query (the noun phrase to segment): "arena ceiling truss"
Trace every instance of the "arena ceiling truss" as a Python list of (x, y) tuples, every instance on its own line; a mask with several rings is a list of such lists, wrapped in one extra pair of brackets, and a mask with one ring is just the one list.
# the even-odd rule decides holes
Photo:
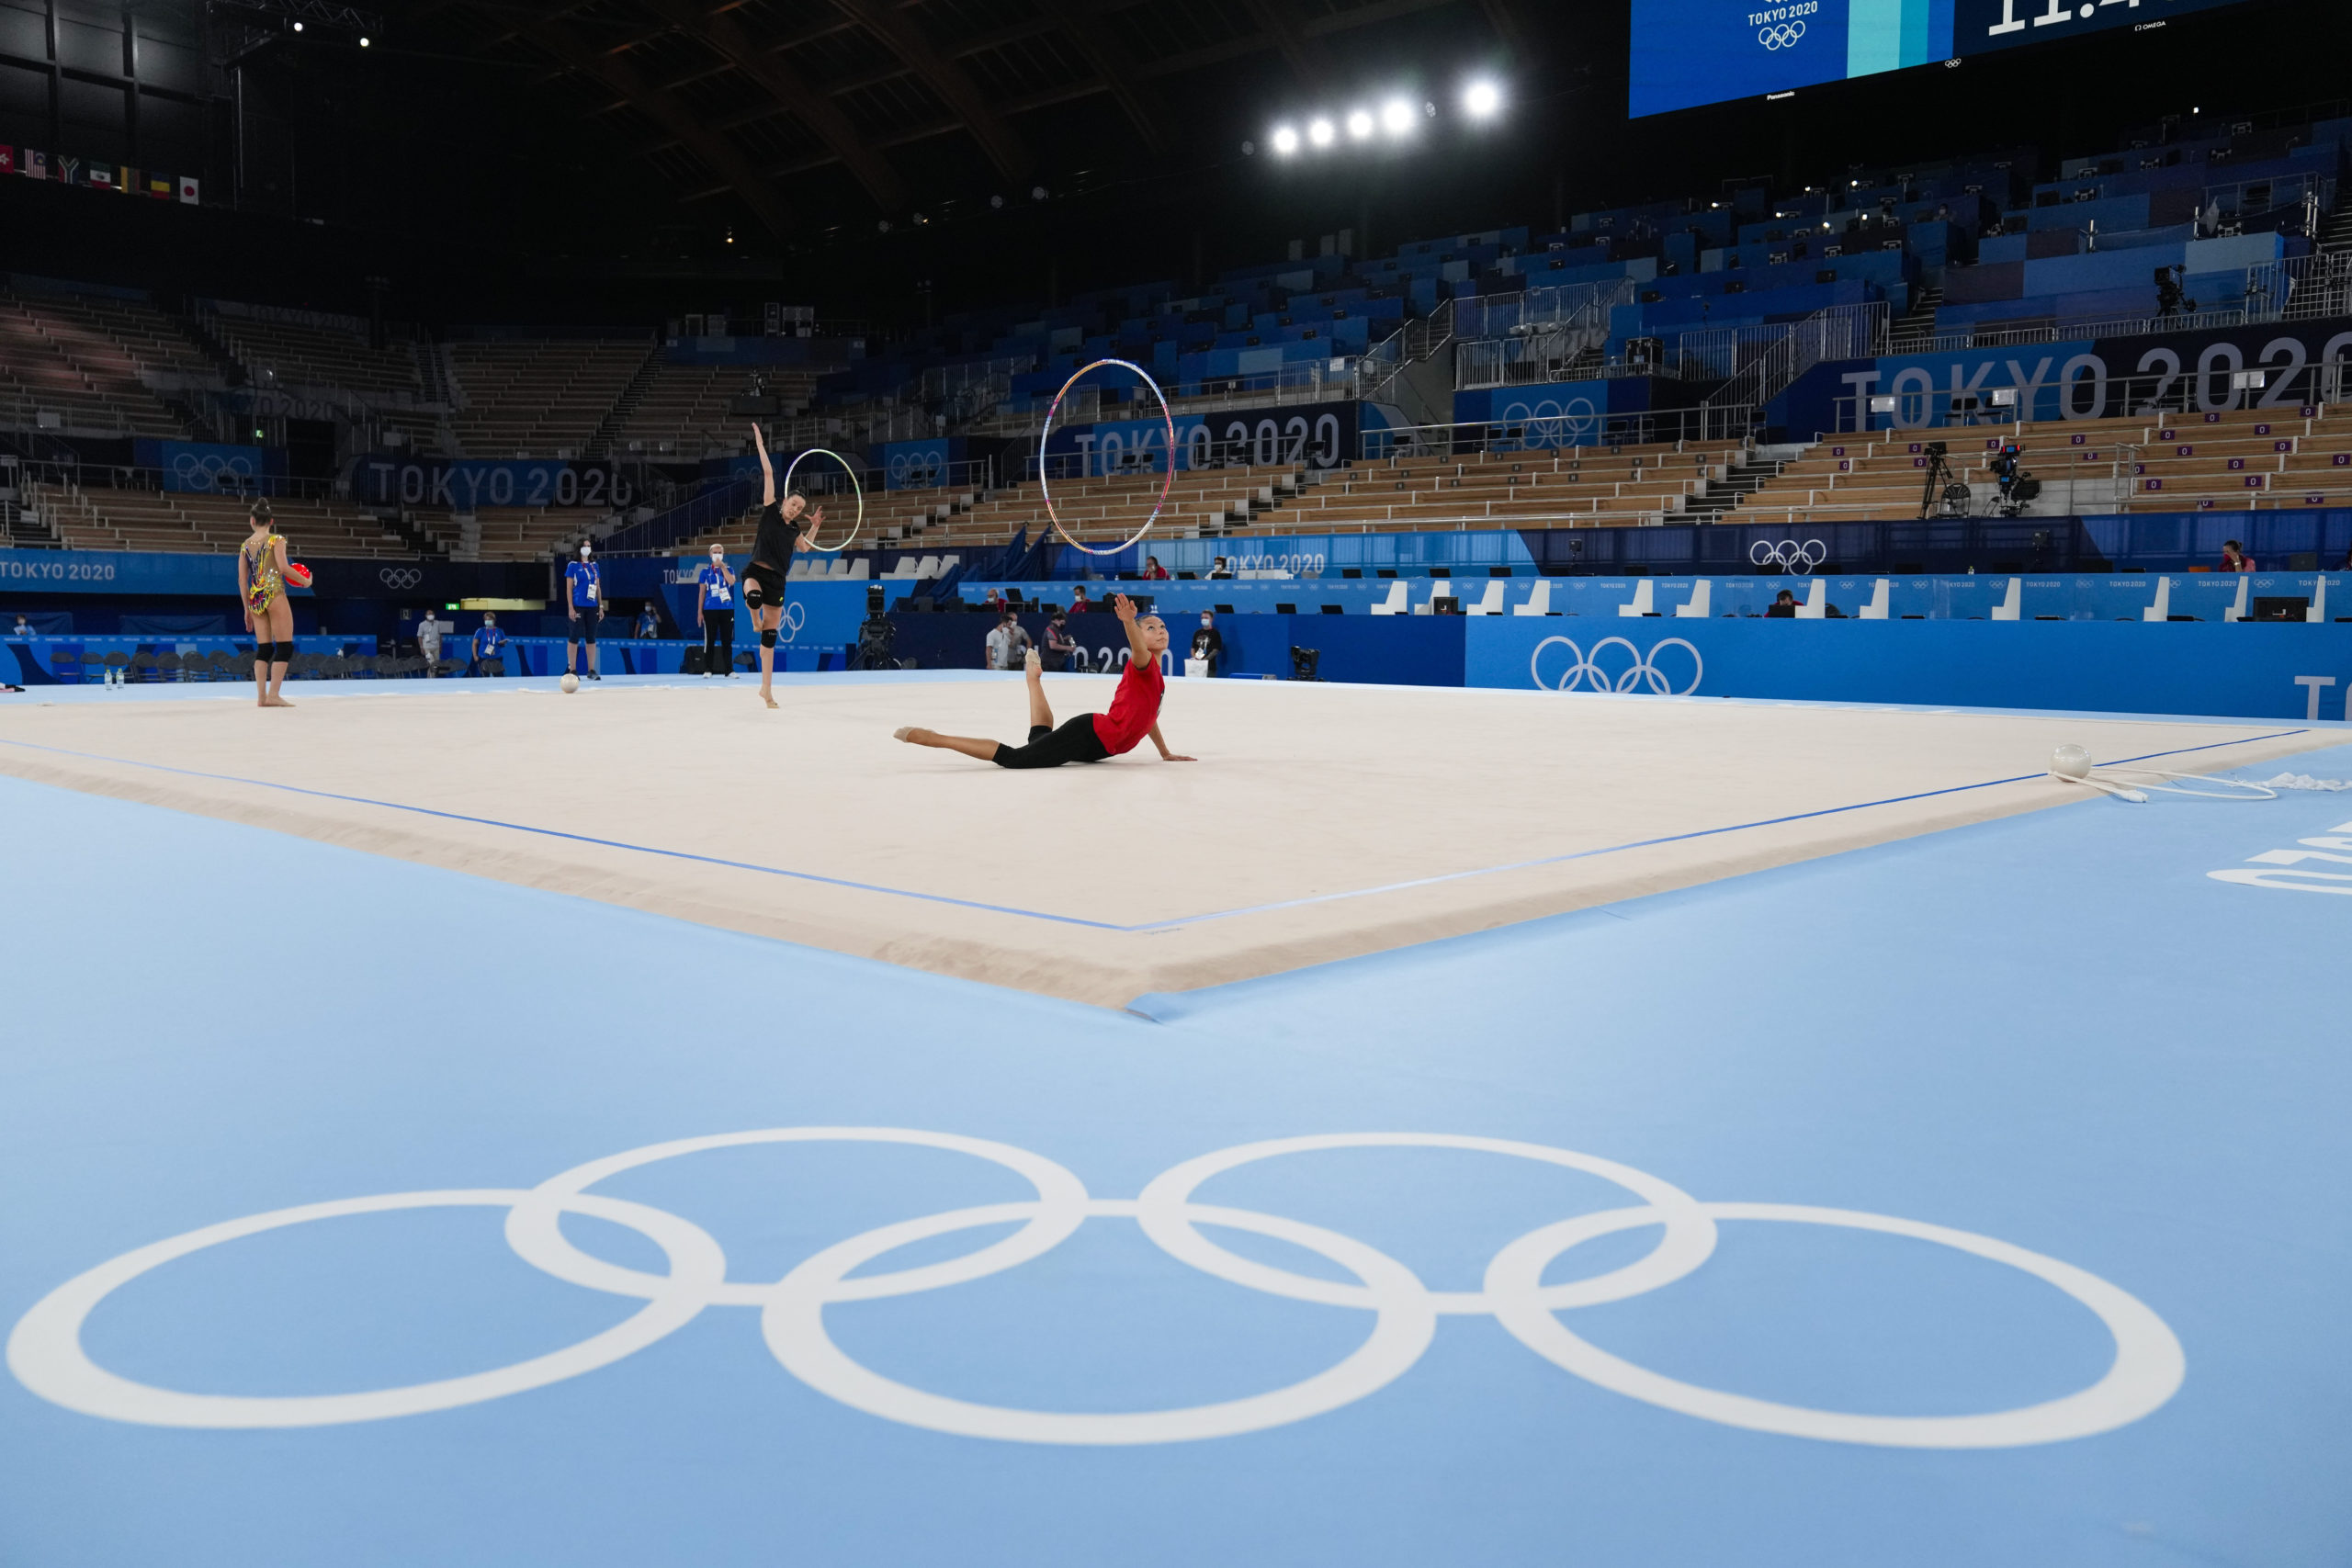
[(794, 183), (821, 172), (845, 174), (883, 215), (900, 213), (915, 200), (908, 173), (956, 138), (1012, 193), (1024, 192), (1039, 173), (1040, 112), (1087, 99), (1107, 99), (1147, 156), (1170, 157), (1186, 141), (1170, 94), (1181, 78), (1189, 102), (1198, 102), (1199, 73), (1260, 54), (1279, 60), (1297, 90), (1314, 94), (1340, 85), (1333, 41), (1340, 36), (1444, 11), (1507, 53), (1526, 47), (1510, 0), (418, 0), (407, 19), (458, 24), (474, 48), (518, 62), (585, 96), (582, 106), (650, 157), (692, 202), (732, 195), (780, 236), (792, 225)]

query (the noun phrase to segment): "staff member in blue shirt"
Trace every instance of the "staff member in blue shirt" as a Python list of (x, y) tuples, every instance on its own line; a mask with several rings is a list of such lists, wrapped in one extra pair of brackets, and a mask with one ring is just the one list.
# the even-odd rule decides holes
[(735, 576), (726, 564), (723, 546), (715, 542), (710, 548), (710, 563), (697, 570), (697, 624), (705, 633), (705, 673), (731, 678), (733, 659), (734, 596)]
[[(498, 626), (494, 612), (486, 612), (482, 623), (472, 637), (473, 674), (478, 677), (493, 673), (503, 673), (503, 650), (508, 639), (505, 633)], [(494, 671), (492, 668), (495, 663), (498, 667)]]
[(599, 680), (596, 641), (597, 627), (603, 612), (600, 569), (593, 562), (593, 546), (584, 539), (579, 547), (577, 561), (567, 564), (565, 572), (569, 592), (570, 636), (567, 645), (567, 673), (573, 673), (582, 641), (586, 642), (588, 668), (584, 678), (593, 681)]

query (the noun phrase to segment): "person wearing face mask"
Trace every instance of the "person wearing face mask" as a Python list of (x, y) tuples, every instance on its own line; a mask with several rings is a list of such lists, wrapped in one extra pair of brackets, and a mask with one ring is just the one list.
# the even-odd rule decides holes
[(594, 563), (593, 545), (583, 540), (578, 549), (578, 559), (567, 564), (565, 574), (568, 592), (569, 626), (566, 673), (574, 673), (583, 638), (587, 649), (586, 680), (599, 681), (596, 636), (603, 611), (600, 568)]
[(733, 671), (734, 591), (735, 576), (726, 563), (723, 547), (715, 542), (710, 548), (708, 564), (697, 570), (697, 625), (705, 636), (705, 674), (731, 678)]
[(503, 674), (503, 650), (508, 639), (505, 633), (498, 626), (495, 612), (486, 612), (482, 623), (471, 639), (472, 674), (477, 677)]
[(1189, 658), (1204, 662), (1204, 674), (1212, 678), (1217, 674), (1223, 650), (1221, 635), (1216, 627), (1214, 614), (1204, 610), (1201, 613), (1199, 627), (1193, 635)]

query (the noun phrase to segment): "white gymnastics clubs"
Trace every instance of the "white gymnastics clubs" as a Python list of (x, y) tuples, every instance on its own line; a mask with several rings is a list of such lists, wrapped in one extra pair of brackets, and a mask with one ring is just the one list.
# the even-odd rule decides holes
[[(345, 1424), (444, 1411), (527, 1392), (605, 1367), (663, 1338), (710, 1308), (756, 1309), (766, 1348), (785, 1371), (838, 1403), (878, 1418), (975, 1439), (1090, 1446), (1152, 1444), (1231, 1437), (1309, 1419), (1363, 1400), (1414, 1368), (1446, 1316), (1487, 1316), (1544, 1360), (1593, 1385), (1701, 1420), (1809, 1439), (1916, 1449), (2008, 1448), (2087, 1437), (2132, 1423), (2165, 1404), (2186, 1375), (2181, 1345), (2153, 1310), (2115, 1285), (2057, 1259), (1964, 1230), (1845, 1209), (1760, 1202), (1703, 1202), (1662, 1179), (1599, 1156), (1532, 1143), (1455, 1134), (1329, 1134), (1250, 1143), (1189, 1159), (1151, 1179), (1135, 1199), (1095, 1198), (1066, 1167), (1012, 1145), (952, 1134), (888, 1127), (808, 1126), (753, 1130), (662, 1142), (587, 1162), (527, 1189), (429, 1190), (303, 1204), (207, 1226), (120, 1254), (53, 1289), (18, 1321), (6, 1347), (9, 1371), (40, 1398), (97, 1418), (159, 1427), (254, 1429)], [(1675, 1380), (1605, 1351), (1568, 1328), (1562, 1313), (1637, 1298), (1690, 1275), (1712, 1258), (1720, 1222), (1816, 1224), (1924, 1241), (2018, 1270), (2053, 1287), (2097, 1316), (2116, 1348), (2112, 1363), (2087, 1388), (2007, 1410), (1951, 1415), (1855, 1413), (1768, 1401)], [(294, 1395), (196, 1394), (138, 1382), (100, 1368), (81, 1343), (85, 1320), (119, 1288), (222, 1242), (356, 1215), (447, 1206), (504, 1208), (507, 1246), (531, 1266), (570, 1284), (644, 1303), (618, 1324), (561, 1349), (487, 1371), (383, 1390)], [(1168, 1257), (1234, 1287), (1357, 1314), (1364, 1336), (1327, 1369), (1272, 1390), (1195, 1404), (1126, 1412), (1036, 1410), (979, 1404), (926, 1391), (866, 1368), (833, 1337), (827, 1315), (871, 1301), (958, 1287), (1035, 1261), (1095, 1219), (1133, 1223)], [(1574, 1170), (1624, 1190), (1633, 1204), (1550, 1222), (1501, 1247), (1474, 1290), (1433, 1290), (1398, 1260), (1357, 1239), (1301, 1221), (1202, 1200), (1200, 1189), (1245, 1166), (1331, 1151), (1386, 1148), (1461, 1150)], [(1032, 1197), (946, 1211), (868, 1229), (822, 1248), (775, 1281), (732, 1280), (718, 1240), (676, 1213), (591, 1191), (601, 1181), (658, 1163), (753, 1145), (879, 1144), (951, 1152), (1001, 1167), (1028, 1185)], [(659, 1273), (605, 1260), (575, 1246), (560, 1225), (565, 1213), (587, 1214), (639, 1232), (664, 1256)], [(1566, 1251), (1611, 1234), (1655, 1230), (1656, 1241), (1628, 1262), (1546, 1285), (1544, 1274)], [(1320, 1256), (1338, 1272), (1301, 1273), (1228, 1248), (1204, 1233), (1240, 1231)], [(942, 1259), (867, 1271), (895, 1252), (944, 1236), (1010, 1226), (986, 1246)]]

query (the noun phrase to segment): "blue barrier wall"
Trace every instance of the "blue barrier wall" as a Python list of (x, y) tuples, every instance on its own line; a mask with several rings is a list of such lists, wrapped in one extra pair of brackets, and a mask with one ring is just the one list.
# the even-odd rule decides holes
[[(802, 581), (787, 583), (784, 630), (787, 641), (810, 645), (848, 645), (855, 642), (858, 626), (865, 617), (866, 581)], [(639, 595), (658, 590), (679, 637), (696, 638), (696, 572), (708, 562), (707, 555), (662, 560), (658, 574), (626, 592)], [(750, 558), (746, 553), (726, 558), (737, 576), (737, 641), (755, 641), (741, 604), (741, 573)], [(885, 582), (888, 602), (910, 591), (908, 585)], [(631, 567), (650, 568), (655, 562), (630, 562)], [(608, 592), (621, 592), (608, 585)]]
[[(2161, 584), (2169, 580), (2168, 614), (2218, 621), (2236, 603), (2243, 583), (2249, 614), (2260, 597), (2316, 599), (2324, 575), (2326, 618), (2352, 617), (2352, 573), (2173, 573), (2018, 575), (2021, 619), (2136, 620), (2154, 605)], [(1690, 603), (1700, 581), (1709, 582), (1709, 618), (1761, 615), (1783, 589), (1804, 601), (1821, 582), (1829, 604), (1852, 617), (1874, 596), (1876, 575), (1594, 577), (1540, 579), (1551, 614), (1568, 616), (1614, 616), (1647, 588), (1653, 611), (1664, 616)], [(1239, 620), (1279, 614), (1283, 604), (1310, 617), (1337, 604), (1347, 616), (1368, 615), (1400, 580), (1317, 579), (1088, 584), (1097, 604), (1122, 590), (1150, 598), (1156, 610), (1177, 620), (1229, 606)], [(1983, 619), (2006, 600), (2010, 574), (1887, 576), (1890, 618)], [(1068, 604), (1070, 583), (959, 583), (963, 602), (980, 603), (991, 587), (1020, 592), (1027, 600)], [(1522, 575), (1504, 581), (1503, 604), (1511, 611), (1527, 604), (1539, 590), (1539, 579)], [(1491, 581), (1482, 575), (1452, 579), (1450, 586), (1465, 605), (1478, 604)], [(1423, 577), (1406, 582), (1408, 605), (1425, 604), (1435, 583)], [(848, 640), (854, 637), (854, 623), (844, 635), (808, 640)]]
[(2352, 681), (2352, 625), (2044, 624), (1752, 620), (1597, 622), (1474, 619), (1464, 622), (1466, 681), (1470, 685), (1529, 689), (1665, 691), (1672, 694), (2222, 716), (2297, 721), (2344, 719)]
[[(83, 636), (9, 639), (0, 645), (7, 656), (0, 660), (0, 680), (28, 686), (85, 683), (101, 684), (108, 655), (119, 655), (125, 661), (139, 653), (170, 651), (182, 655), (196, 654), (209, 659), (216, 649), (250, 661), (253, 647), (251, 638), (198, 636), (190, 637)], [(372, 636), (296, 636), (296, 651), (307, 654), (375, 654), (378, 643)]]

